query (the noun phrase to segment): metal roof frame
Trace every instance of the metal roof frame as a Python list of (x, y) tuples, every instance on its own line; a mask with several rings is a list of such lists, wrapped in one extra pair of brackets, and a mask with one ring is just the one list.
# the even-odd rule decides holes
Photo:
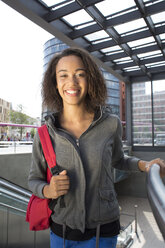
[[(68, 45), (81, 47), (87, 50), (95, 59), (99, 66), (103, 67), (106, 70), (122, 81), (129, 82), (141, 82), (155, 80), (165, 79), (165, 38), (160, 36), (165, 34), (165, 16), (164, 20), (158, 23), (154, 23), (151, 16), (159, 13), (165, 11), (165, 0), (150, 0), (146, 1), (140, 0), (134, 0), (135, 5), (129, 8), (123, 9), (122, 11), (105, 16), (103, 14), (97, 7), (97, 3), (104, 2), (103, 0), (65, 0), (60, 3), (49, 6), (43, 1), (39, 0), (1, 0), (5, 3), (59, 39)], [(83, 10), (90, 16), (91, 21), (84, 21), (84, 23), (77, 24), (73, 26), (70, 22), (66, 21), (66, 16), (75, 12)], [(123, 33), (118, 33), (115, 27), (121, 24), (130, 22), (138, 19), (143, 19), (146, 26), (137, 28)], [(146, 44), (141, 44), (131, 47), (129, 42), (140, 40), (149, 37), (153, 39), (153, 41)], [(100, 37), (100, 39), (90, 40), (87, 36), (102, 30), (106, 33), (106, 37)], [(109, 52), (103, 52), (103, 49), (114, 46), (119, 46), (120, 50)], [(145, 56), (141, 58), (137, 55), (155, 51), (158, 52), (157, 56)], [(129, 57), (131, 61), (121, 62), (120, 59)]]

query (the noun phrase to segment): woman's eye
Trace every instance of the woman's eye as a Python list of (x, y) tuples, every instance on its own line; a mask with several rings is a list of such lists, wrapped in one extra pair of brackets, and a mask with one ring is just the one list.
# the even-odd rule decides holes
[(75, 75), (78, 77), (85, 77), (85, 73), (79, 73)]
[(67, 74), (63, 74), (59, 76), (62, 78), (66, 78), (67, 76)]

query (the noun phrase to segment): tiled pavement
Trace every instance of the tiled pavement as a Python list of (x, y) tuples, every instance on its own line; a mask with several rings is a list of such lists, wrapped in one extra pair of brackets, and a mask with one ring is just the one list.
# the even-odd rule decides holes
[[(118, 197), (119, 203), (121, 207), (122, 208), (121, 213), (125, 213), (129, 215), (133, 215), (133, 217), (125, 215), (121, 215), (121, 225), (125, 226), (131, 222), (135, 219), (135, 207), (133, 206), (137, 205), (138, 207), (136, 208), (137, 216), (137, 232), (139, 237), (139, 241), (136, 235), (134, 235), (134, 241), (132, 245), (131, 244), (131, 248), (165, 248), (165, 243), (160, 232), (153, 215), (148, 201), (146, 198), (140, 198), (128, 197), (122, 196), (124, 197)], [(133, 222), (133, 230), (135, 230), (135, 222)]]

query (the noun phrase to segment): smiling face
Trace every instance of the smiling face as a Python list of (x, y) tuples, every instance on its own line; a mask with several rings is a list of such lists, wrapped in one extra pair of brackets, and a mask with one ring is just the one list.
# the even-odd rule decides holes
[(67, 106), (68, 105), (72, 105), (85, 106), (85, 99), (87, 92), (88, 84), (87, 86), (86, 72), (85, 67), (81, 59), (77, 56), (73, 55), (69, 55), (69, 56), (62, 57), (57, 64), (56, 69), (56, 74), (57, 88), (60, 95), (63, 101), (63, 107)]

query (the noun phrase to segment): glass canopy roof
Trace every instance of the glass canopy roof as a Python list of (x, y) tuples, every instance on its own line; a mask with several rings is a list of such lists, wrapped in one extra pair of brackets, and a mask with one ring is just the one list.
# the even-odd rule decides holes
[(126, 9), (126, 5), (127, 7), (127, 9), (131, 7), (135, 6), (135, 4), (134, 0), (105, 0), (104, 2), (100, 1), (100, 3), (96, 4), (96, 6), (103, 15), (106, 16), (113, 15), (111, 14), (117, 13), (125, 9)]
[(165, 0), (32, 0), (28, 1), (22, 0), (17, 1), (7, 0), (1, 0), (39, 25), (70, 46), (78, 46), (83, 48), (90, 52), (102, 66), (123, 81), (138, 82), (153, 80), (165, 79)]

